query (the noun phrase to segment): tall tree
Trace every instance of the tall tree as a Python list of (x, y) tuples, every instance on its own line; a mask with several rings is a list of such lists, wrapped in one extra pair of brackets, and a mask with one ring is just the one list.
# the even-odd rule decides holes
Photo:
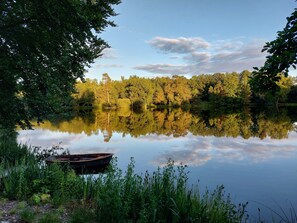
[(240, 89), (240, 96), (241, 100), (244, 105), (248, 105), (250, 103), (251, 91), (249, 83), (250, 76), (251, 74), (252, 73), (247, 70), (244, 70), (244, 71), (240, 73), (239, 79)]
[[(85, 68), (91, 64), (94, 59), (100, 56), (102, 52), (109, 45), (98, 36), (106, 27), (115, 25), (109, 18), (116, 15), (112, 6), (120, 3), (120, 0), (53, 0), (49, 1), (45, 0), (6, 0), (0, 2), (0, 113), (1, 119), (5, 119), (6, 114), (11, 114), (12, 110), (16, 116), (16, 121), (20, 121), (34, 116), (41, 117), (50, 111), (56, 110), (73, 91), (76, 79), (83, 79)], [(6, 101), (1, 99), (3, 98), (10, 98)]]
[(125, 87), (126, 91), (126, 95), (130, 100), (132, 105), (136, 102), (137, 102), (144, 105), (145, 106), (151, 104), (153, 99), (153, 91), (154, 93), (153, 85), (152, 81), (146, 78), (140, 78), (136, 76), (132, 76), (126, 81), (126, 85)]
[(107, 73), (103, 73), (105, 74), (102, 74), (102, 81), (105, 87), (106, 99), (106, 103), (110, 104), (108, 103), (110, 103), (110, 98), (109, 94), (110, 88), (109, 90), (110, 86), (111, 79)]
[(286, 102), (288, 98), (287, 97), (290, 91), (292, 86), (293, 86), (293, 79), (290, 77), (286, 77), (281, 73), (279, 74), (280, 78), (278, 82), (277, 81), (277, 86), (278, 84), (280, 90), (279, 90), (275, 96), (276, 103), (281, 102)]
[(279, 31), (276, 39), (270, 42), (267, 42), (262, 51), (266, 51), (270, 54), (266, 57), (266, 61), (263, 67), (259, 68), (255, 68), (251, 82), (252, 87), (255, 92), (263, 93), (268, 92), (275, 93), (280, 89), (276, 83), (281, 77), (277, 73), (283, 72), (287, 77), (288, 71), (291, 66), (296, 70), (297, 60), (297, 8), (295, 8), (293, 13), (287, 19), (287, 23), (285, 27), (282, 31)]

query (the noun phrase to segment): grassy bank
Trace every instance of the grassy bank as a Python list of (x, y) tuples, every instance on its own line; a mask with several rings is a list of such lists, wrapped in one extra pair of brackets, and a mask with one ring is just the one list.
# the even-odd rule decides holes
[[(236, 205), (231, 202), (230, 197), (225, 195), (223, 186), (219, 186), (213, 191), (207, 191), (203, 194), (199, 193), (198, 187), (187, 185), (187, 176), (186, 167), (182, 166), (175, 167), (173, 162), (169, 161), (167, 166), (152, 173), (136, 174), (134, 170), (134, 161), (133, 158), (125, 171), (120, 170), (115, 159), (108, 172), (95, 177), (91, 176), (86, 178), (75, 174), (72, 170), (55, 165), (48, 166), (41, 162), (25, 151), (21, 150), (24, 156), (13, 162), (1, 159), (0, 186), (0, 196), (9, 200), (16, 200), (25, 201), (29, 204), (40, 205), (51, 205), (57, 209), (65, 207), (69, 212), (67, 222), (244, 222), (247, 216), (244, 204)], [(28, 222), (38, 222), (34, 216), (34, 211), (27, 209), (23, 209), (23, 218), (29, 218)], [(58, 212), (49, 217), (55, 217), (55, 222), (61, 221), (56, 217)], [(2, 174), (6, 168), (6, 177)], [(20, 145), (20, 149), (25, 147)], [(15, 168), (17, 166), (22, 168)]]

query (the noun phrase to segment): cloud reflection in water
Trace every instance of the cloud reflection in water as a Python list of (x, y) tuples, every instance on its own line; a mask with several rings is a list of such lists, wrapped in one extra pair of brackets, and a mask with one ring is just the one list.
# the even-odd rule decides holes
[(206, 137), (194, 136), (190, 134), (185, 137), (188, 139), (182, 146), (177, 149), (173, 147), (165, 151), (154, 160), (152, 162), (158, 166), (165, 166), (169, 158), (175, 161), (176, 164), (182, 163), (191, 166), (201, 166), (212, 160), (223, 163), (237, 162), (241, 161), (241, 164), (249, 164), (263, 162), (276, 158), (287, 158), (297, 153), (297, 133), (291, 133), (289, 139), (285, 140), (275, 140), (269, 139), (261, 140), (258, 138), (252, 138), (248, 140), (245, 140), (240, 137), (235, 138), (227, 137), (215, 138), (217, 137)]

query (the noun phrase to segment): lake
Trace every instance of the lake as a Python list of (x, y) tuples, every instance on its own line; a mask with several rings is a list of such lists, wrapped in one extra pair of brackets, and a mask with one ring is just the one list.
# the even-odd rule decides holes
[(141, 173), (156, 170), (158, 166), (164, 166), (170, 158), (177, 164), (181, 163), (188, 166), (189, 176), (189, 185), (198, 183), (199, 187), (202, 192), (207, 188), (212, 190), (218, 185), (224, 185), (226, 193), (230, 193), (233, 203), (249, 202), (248, 208), (251, 219), (257, 218), (259, 207), (262, 217), (271, 221), (272, 209), (281, 215), (283, 210), (288, 214), (292, 206), (297, 213), (297, 134), (296, 130), (297, 118), (294, 109), (263, 112), (246, 110), (241, 112), (201, 111), (193, 113), (183, 111), (179, 109), (174, 110), (135, 112), (127, 110), (110, 111), (80, 112), (77, 116), (55, 119), (39, 124), (35, 123), (35, 130), (19, 130), (18, 142), (46, 148), (50, 148), (57, 145), (66, 149), (71, 153), (113, 152), (118, 159), (118, 166), (124, 170), (130, 161), (130, 157), (134, 157), (136, 164), (136, 172)]

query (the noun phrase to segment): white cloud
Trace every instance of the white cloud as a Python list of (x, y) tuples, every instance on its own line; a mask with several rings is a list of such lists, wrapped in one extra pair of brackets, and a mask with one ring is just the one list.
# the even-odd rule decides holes
[[(66, 150), (73, 154), (78, 153), (76, 154), (83, 153), (95, 153), (99, 151), (102, 152), (111, 152), (115, 153), (118, 151), (118, 147), (107, 147), (106, 145), (98, 143), (98, 139), (102, 142), (104, 138), (102, 133), (99, 138), (94, 132), (89, 136), (84, 132), (78, 133), (74, 133), (76, 134), (66, 132), (49, 130), (47, 129), (37, 128), (34, 130), (22, 130), (18, 131), (18, 136), (17, 141), (21, 144), (26, 144), (35, 147), (35, 146), (40, 147), (43, 149), (50, 149), (55, 146), (59, 146), (60, 150), (57, 152), (62, 152)], [(113, 142), (117, 142), (114, 139)]]
[(118, 57), (115, 49), (111, 48), (105, 48), (102, 52), (102, 57), (101, 55), (100, 59), (116, 59)]
[(192, 53), (185, 56), (184, 59), (190, 62), (199, 63), (205, 63), (209, 62), (211, 58), (211, 54), (208, 52), (192, 52)]
[(147, 72), (162, 74), (184, 74), (188, 73), (191, 69), (191, 66), (189, 65), (182, 65), (164, 64), (153, 64), (149, 65), (146, 65), (134, 67), (135, 69), (149, 71)]
[(285, 141), (288, 143), (279, 143), (279, 141), (270, 139), (262, 140), (256, 138), (252, 138), (248, 140), (243, 140), (240, 136), (231, 140), (224, 137), (219, 138), (211, 137), (200, 137), (189, 134), (187, 137), (188, 141), (180, 148), (168, 150), (155, 158), (153, 163), (158, 166), (165, 166), (169, 158), (175, 161), (176, 164), (182, 163), (191, 166), (201, 166), (212, 160), (215, 160), (222, 163), (242, 162), (242, 164), (250, 164), (259, 163), (276, 158), (288, 158), (295, 154), (297, 149), (295, 143), (296, 142)]
[(168, 159), (174, 160), (176, 164), (180, 164), (180, 163), (191, 166), (200, 166), (205, 164), (209, 161), (213, 159), (213, 157), (211, 153), (211, 147), (210, 143), (206, 140), (201, 139), (203, 140), (199, 140), (199, 147), (195, 144), (191, 143), (186, 143), (185, 148), (187, 149), (177, 150), (173, 150), (167, 151), (161, 155), (155, 158), (152, 163), (153, 163), (158, 166), (165, 166), (167, 163)]
[(262, 49), (265, 43), (263, 40), (256, 39), (252, 40), (243, 38), (230, 40), (220, 40), (212, 42), (208, 42), (200, 37), (194, 38), (186, 38), (182, 37), (173, 39), (162, 37), (156, 37), (147, 43), (161, 52), (168, 54), (171, 53), (170, 58), (182, 58), (180, 64), (151, 64), (136, 66), (133, 68), (135, 69), (147, 71), (151, 73), (166, 74), (187, 74), (194, 75), (204, 73), (227, 72), (235, 71), (239, 72), (246, 69), (249, 70), (256, 66), (262, 66), (264, 63), (266, 54), (261, 52)]
[(205, 49), (209, 47), (210, 47), (210, 43), (199, 37), (195, 38), (186, 38), (182, 37), (174, 39), (172, 38), (158, 37), (156, 37), (150, 41), (149, 42), (150, 45), (159, 50), (162, 52), (169, 53), (187, 53), (194, 52), (201, 49)]
[(231, 50), (235, 50), (239, 49), (244, 45), (243, 40), (244, 42), (244, 38), (236, 38), (238, 39), (234, 39), (220, 40), (214, 41), (213, 45), (213, 49), (217, 51)]
[(96, 59), (92, 65), (91, 66), (92, 69), (101, 68), (122, 68), (123, 66), (123, 65), (115, 63), (116, 59), (118, 59), (117, 51), (115, 49), (111, 48), (107, 48), (102, 51), (102, 56)]
[(96, 68), (122, 68), (123, 66), (119, 64), (97, 64), (93, 67)]

